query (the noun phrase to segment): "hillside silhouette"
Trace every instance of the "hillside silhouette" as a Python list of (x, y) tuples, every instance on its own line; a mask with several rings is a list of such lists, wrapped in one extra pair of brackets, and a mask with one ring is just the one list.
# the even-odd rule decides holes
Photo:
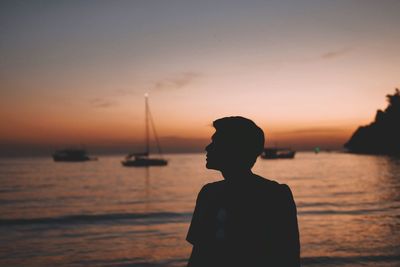
[(375, 154), (396, 155), (400, 155), (400, 124), (400, 92), (398, 88), (393, 95), (387, 95), (388, 105), (384, 111), (380, 110), (377, 111), (374, 121), (368, 125), (359, 127), (354, 133), (348, 142), (343, 146), (351, 152), (356, 153)]

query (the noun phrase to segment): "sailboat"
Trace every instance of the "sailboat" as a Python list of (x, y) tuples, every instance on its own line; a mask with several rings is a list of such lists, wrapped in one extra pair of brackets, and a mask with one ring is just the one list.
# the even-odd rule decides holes
[[(128, 167), (138, 167), (161, 166), (166, 166), (169, 162), (162, 157), (162, 153), (158, 138), (150, 111), (148, 103), (148, 94), (145, 94), (145, 120), (146, 142), (146, 148), (144, 152), (140, 153), (132, 153), (127, 155), (125, 159), (121, 162), (123, 166)], [(160, 154), (160, 158), (156, 158), (150, 157), (150, 150), (149, 123), (149, 119), (151, 124), (157, 146), (158, 152)]]

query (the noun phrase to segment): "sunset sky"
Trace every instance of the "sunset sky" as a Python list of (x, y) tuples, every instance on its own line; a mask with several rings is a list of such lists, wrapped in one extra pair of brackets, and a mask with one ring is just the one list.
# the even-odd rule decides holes
[(70, 146), (84, 145), (95, 150), (110, 151), (127, 151), (141, 148), (144, 132), (144, 94), (149, 92), (151, 109), (162, 144), (168, 152), (199, 151), (213, 132), (211, 121), (224, 116), (239, 115), (252, 119), (265, 130), (268, 145), (289, 146), (299, 149), (315, 147), (340, 148), (357, 127), (373, 120), (377, 109), (386, 107), (385, 95), (400, 86), (400, 0), (321, 1), (186, 1), (14, 1), (0, 1), (0, 149), (3, 156), (19, 150), (32, 153)]

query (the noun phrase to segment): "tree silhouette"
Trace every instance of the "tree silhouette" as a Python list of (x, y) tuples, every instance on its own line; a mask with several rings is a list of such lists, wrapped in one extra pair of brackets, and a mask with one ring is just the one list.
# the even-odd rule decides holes
[(358, 153), (377, 154), (400, 155), (400, 129), (399, 125), (400, 121), (400, 90), (396, 88), (393, 95), (388, 94), (386, 97), (388, 102), (388, 106), (384, 111), (380, 110), (377, 111), (374, 122), (373, 122), (368, 125), (359, 127), (355, 132), (350, 139), (344, 146), (351, 152)]

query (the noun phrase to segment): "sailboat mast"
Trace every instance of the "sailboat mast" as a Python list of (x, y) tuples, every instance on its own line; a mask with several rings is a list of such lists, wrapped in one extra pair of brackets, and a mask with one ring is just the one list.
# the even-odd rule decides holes
[(149, 132), (148, 115), (148, 95), (146, 92), (145, 97), (145, 122), (146, 138), (146, 155), (149, 155)]

